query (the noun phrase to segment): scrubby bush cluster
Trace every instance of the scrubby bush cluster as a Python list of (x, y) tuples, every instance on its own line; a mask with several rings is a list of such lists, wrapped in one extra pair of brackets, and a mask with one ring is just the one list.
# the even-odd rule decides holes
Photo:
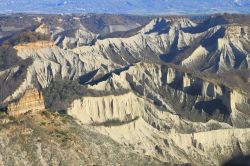
[(110, 119), (104, 122), (99, 123), (97, 122), (96, 122), (91, 125), (96, 126), (103, 126), (107, 127), (114, 126), (118, 126), (126, 124), (133, 122), (138, 119), (140, 118), (138, 117), (137, 117), (133, 119), (128, 119), (123, 121), (119, 119)]
[(66, 110), (75, 99), (78, 99), (85, 96), (92, 96), (97, 97), (111, 95), (116, 95), (123, 94), (128, 92), (128, 90), (122, 89), (118, 91), (100, 91), (89, 89), (88, 89), (87, 85), (80, 85), (77, 81), (67, 80), (60, 80), (56, 81), (53, 81), (48, 88), (44, 89), (45, 104), (47, 108), (48, 108), (59, 111)]
[(4, 42), (4, 45), (9, 45), (13, 46), (15, 45), (22, 44), (26, 43), (39, 41), (43, 40), (48, 41), (50, 40), (50, 36), (48, 35), (43, 34), (31, 31), (26, 31), (28, 32), (23, 32), (16, 35), (14, 35), (9, 39)]

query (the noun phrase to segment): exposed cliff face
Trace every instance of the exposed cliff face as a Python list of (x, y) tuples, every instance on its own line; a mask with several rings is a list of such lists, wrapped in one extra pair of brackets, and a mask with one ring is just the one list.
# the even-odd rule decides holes
[(211, 40), (209, 45), (205, 43), (200, 45), (199, 47), (195, 49), (189, 57), (182, 61), (182, 65), (189, 69), (196, 70), (200, 70), (208, 72), (215, 72), (219, 73), (235, 69), (247, 69), (249, 65), (249, 50), (248, 46), (250, 41), (249, 40), (249, 26), (231, 25), (227, 25), (221, 29), (218, 33), (213, 34), (210, 40)]
[[(109, 136), (122, 144), (134, 146), (137, 151), (154, 156), (165, 162), (188, 163), (192, 163), (195, 165), (201, 165), (209, 163), (209, 165), (218, 165), (235, 153), (249, 153), (249, 140), (246, 134), (250, 125), (248, 121), (248, 112), (247, 108), (239, 107), (244, 110), (239, 111), (237, 106), (248, 102), (248, 97), (214, 81), (210, 81), (192, 74), (182, 72), (177, 69), (161, 65), (146, 63), (138, 63), (118, 75), (114, 74), (106, 80), (89, 87), (90, 88), (105, 91), (110, 90), (115, 91), (121, 89), (130, 89), (129, 93), (121, 94), (117, 96), (110, 95), (97, 97), (84, 97), (74, 101), (68, 110), (68, 114), (81, 121), (82, 123), (95, 126), (98, 131)], [(217, 156), (211, 160), (209, 156)], [(239, 129), (242, 127), (247, 129)]]
[(99, 35), (92, 32), (88, 30), (82, 25), (80, 25), (79, 28), (71, 30), (65, 31), (59, 32), (61, 33), (54, 34), (54, 36), (53, 37), (57, 45), (63, 48), (64, 49), (71, 49), (79, 47), (86, 45), (90, 45), (91, 44), (97, 39)]
[(35, 49), (33, 50), (37, 49), (46, 48), (50, 48), (54, 46), (55, 46), (54, 42), (50, 41), (36, 41), (38, 42), (33, 42), (25, 43), (14, 46), (14, 48), (18, 51), (22, 51), (26, 49)]
[(18, 102), (13, 103), (9, 104), (7, 109), (9, 117), (10, 116), (16, 116), (27, 113), (29, 112), (34, 113), (45, 110), (44, 99), (42, 93), (38, 91), (35, 89), (30, 89), (25, 92), (25, 93)]
[(225, 36), (229, 38), (244, 38), (248, 39), (250, 33), (249, 33), (250, 31), (248, 26), (242, 26), (235, 24), (237, 25), (229, 25), (226, 29), (226, 31)]
[[(131, 120), (143, 114), (142, 113), (144, 105), (144, 100), (139, 98), (135, 95), (131, 93), (130, 93), (122, 95), (116, 96), (110, 95), (112, 96), (98, 97), (86, 97), (81, 100), (77, 100), (73, 102), (72, 108), (73, 109), (68, 112), (68, 114), (74, 117), (78, 117), (83, 123), (90, 124), (99, 123), (114, 119), (118, 119), (122, 121)], [(90, 111), (92, 110), (97, 110), (95, 111)], [(127, 119), (128, 117), (132, 119)]]
[[(188, 163), (192, 163), (192, 165), (221, 165), (222, 163), (233, 155), (238, 154), (249, 154), (249, 129), (230, 129), (216, 130), (204, 132), (199, 132), (191, 134), (184, 134), (173, 131), (171, 132), (160, 132), (150, 126), (141, 119), (136, 121), (129, 124), (119, 126), (103, 127), (97, 127), (97, 130), (104, 134), (108, 135), (115, 140), (123, 144), (133, 146), (134, 146), (137, 152), (149, 155), (155, 156), (161, 160), (167, 162), (174, 163), (175, 162), (179, 164)], [(212, 158), (211, 156), (216, 156)]]
[[(202, 116), (202, 112), (206, 114), (206, 116), (215, 118), (216, 120), (229, 122), (228, 120), (230, 113), (235, 110), (231, 106), (231, 96), (233, 96), (234, 90), (222, 84), (221, 82), (201, 76), (182, 72), (177, 69), (172, 68), (165, 65), (159, 65), (144, 63), (139, 63), (118, 75), (115, 74), (105, 81), (101, 82), (96, 85), (89, 87), (93, 89), (106, 90), (130, 89), (141, 95), (153, 100), (158, 106), (163, 106), (170, 111), (178, 112), (184, 116), (193, 119), (204, 119), (202, 118), (195, 118), (194, 114)], [(190, 114), (190, 110), (197, 110)], [(219, 114), (215, 116), (217, 110)], [(241, 103), (245, 103), (244, 99)]]
[(250, 102), (249, 98), (245, 96), (234, 90), (234, 91), (231, 92), (230, 97), (232, 113), (231, 115), (233, 120), (232, 121), (234, 125), (244, 127), (248, 127), (250, 124), (249, 115), (250, 117), (250, 112), (249, 108)]
[[(95, 98), (89, 97), (85, 97), (81, 100), (76, 100), (72, 105), (73, 108), (68, 111), (70, 115), (78, 119), (83, 123), (96, 125), (100, 124), (100, 127), (95, 127), (97, 131), (98, 131), (109, 136), (118, 142), (127, 145), (135, 147), (135, 150), (141, 153), (154, 156), (166, 162), (187, 163), (192, 163), (195, 165), (207, 164), (212, 165), (218, 165), (229, 157), (234, 153), (249, 153), (249, 135), (244, 134), (249, 133), (249, 129), (233, 129), (228, 125), (214, 121), (210, 121), (207, 123), (196, 123), (184, 120), (178, 116), (165, 112), (163, 112), (155, 107), (153, 103), (144, 101), (146, 100), (130, 93), (120, 96), (108, 96)], [(120, 121), (118, 125), (110, 120), (116, 120), (119, 119)], [(209, 131), (216, 128), (224, 128), (224, 130)], [(140, 119), (130, 120), (139, 115)], [(208, 156), (213, 155), (217, 156), (212, 159)], [(131, 117), (131, 119), (127, 121), (127, 117)], [(107, 125), (107, 127), (101, 126), (101, 124)], [(180, 129), (180, 128), (186, 129), (184, 131)], [(131, 99), (134, 102), (131, 104)]]
[[(36, 32), (47, 35), (50, 35), (51, 31), (50, 33), (50, 28), (45, 24), (44, 23), (40, 25), (35, 31)], [(38, 20), (41, 21), (41, 18)]]

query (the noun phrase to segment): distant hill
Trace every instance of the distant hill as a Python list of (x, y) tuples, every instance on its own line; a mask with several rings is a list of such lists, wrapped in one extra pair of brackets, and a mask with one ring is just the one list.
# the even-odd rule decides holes
[(229, 12), (246, 13), (250, 13), (250, 0), (192, 0), (193, 1), (185, 0), (124, 0), (77, 0), (79, 1), (71, 0), (12, 0), (10, 1), (0, 1), (0, 11), (4, 13), (7, 12), (34, 12), (57, 13), (75, 13), (79, 12), (96, 13), (113, 13), (148, 14), (193, 14), (208, 13)]

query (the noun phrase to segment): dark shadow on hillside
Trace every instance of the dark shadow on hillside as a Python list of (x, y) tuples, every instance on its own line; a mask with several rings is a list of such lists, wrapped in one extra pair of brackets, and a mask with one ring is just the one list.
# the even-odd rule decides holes
[(198, 111), (203, 111), (209, 114), (209, 115), (213, 115), (214, 114), (218, 111), (218, 113), (223, 114), (229, 116), (230, 116), (230, 113), (227, 108), (223, 103), (222, 100), (218, 99), (212, 99), (214, 100), (206, 101), (201, 101), (195, 104), (195, 109), (200, 110)]
[(95, 71), (90, 72), (79, 77), (79, 83), (83, 85), (84, 84), (91, 80), (97, 73), (99, 69), (97, 70), (93, 70)]
[[(10, 46), (0, 46), (0, 71), (5, 71), (0, 77), (0, 102), (4, 100), (7, 97), (14, 93), (14, 92), (21, 84), (25, 78), (26, 77), (27, 69), (30, 65), (31, 65), (32, 61), (31, 59), (26, 59), (24, 60), (17, 56), (17, 51), (13, 48)], [(7, 71), (9, 72), (5, 72), (9, 69), (13, 69), (15, 67), (19, 67), (17, 71), (13, 72)]]
[(153, 28), (153, 29), (146, 33), (144, 34), (156, 33), (156, 31), (159, 35), (169, 33), (170, 27), (168, 22), (164, 19), (160, 19), (158, 18), (156, 22), (154, 27)]
[(210, 37), (204, 38), (206, 39), (201, 41), (201, 45), (204, 47), (208, 47), (214, 44), (217, 44), (218, 43), (218, 39), (221, 38), (223, 38), (225, 35), (225, 28), (220, 28), (219, 30)]
[(95, 85), (101, 82), (105, 81), (111, 77), (112, 75), (113, 74), (120, 75), (120, 73), (129, 69), (132, 65), (129, 65), (123, 68), (116, 69), (106, 74), (102, 77), (96, 80), (91, 81), (87, 83), (84, 84)]
[(249, 155), (243, 156), (245, 155), (242, 155), (234, 157), (233, 158), (223, 164), (223, 166), (250, 166), (250, 157)]
[(192, 33), (192, 34), (205, 32), (206, 31), (209, 29), (218, 25), (223, 25), (228, 24), (228, 21), (222, 16), (212, 16), (206, 20), (202, 23), (199, 24), (195, 27), (190, 27), (181, 29), (186, 33)]

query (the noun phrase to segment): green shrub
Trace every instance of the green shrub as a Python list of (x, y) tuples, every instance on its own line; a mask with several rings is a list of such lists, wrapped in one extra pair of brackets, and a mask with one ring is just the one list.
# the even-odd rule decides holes
[(16, 119), (17, 118), (13, 116), (9, 116), (9, 118), (11, 121), (15, 121)]
[(42, 122), (41, 121), (40, 126), (46, 126), (46, 122)]
[(47, 111), (43, 111), (42, 114), (43, 115), (48, 118), (50, 118), (50, 116), (51, 116), (49, 111), (45, 110)]

